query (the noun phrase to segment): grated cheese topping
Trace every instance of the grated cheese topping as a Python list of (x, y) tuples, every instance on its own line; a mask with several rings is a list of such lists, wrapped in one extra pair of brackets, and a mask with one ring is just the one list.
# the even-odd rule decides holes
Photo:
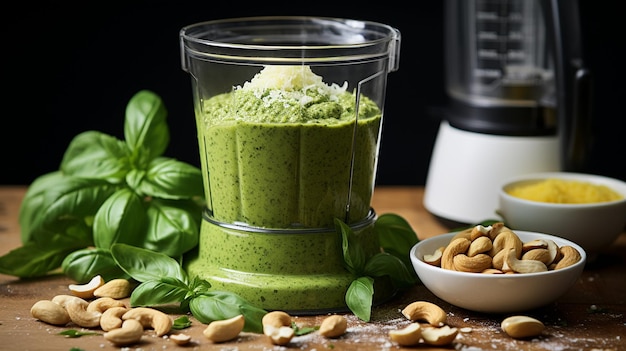
[(286, 101), (298, 101), (300, 105), (305, 106), (315, 99), (311, 95), (323, 96), (327, 96), (330, 101), (337, 101), (340, 94), (343, 94), (347, 89), (347, 81), (341, 87), (335, 83), (328, 85), (322, 81), (322, 77), (313, 73), (310, 67), (305, 65), (295, 66), (270, 65), (265, 67), (248, 82), (244, 83), (243, 87), (240, 86), (235, 88), (251, 92), (258, 98), (262, 100), (267, 107), (275, 102)]

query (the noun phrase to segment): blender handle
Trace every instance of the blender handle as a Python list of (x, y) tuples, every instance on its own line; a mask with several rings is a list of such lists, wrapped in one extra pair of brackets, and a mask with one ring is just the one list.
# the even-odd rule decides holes
[(579, 4), (577, 0), (543, 0), (546, 19), (547, 40), (552, 40), (555, 64), (558, 129), (561, 145), (561, 162), (563, 171), (582, 171), (588, 161), (588, 152), (591, 142), (591, 72), (585, 67), (582, 55), (582, 37), (580, 29)]

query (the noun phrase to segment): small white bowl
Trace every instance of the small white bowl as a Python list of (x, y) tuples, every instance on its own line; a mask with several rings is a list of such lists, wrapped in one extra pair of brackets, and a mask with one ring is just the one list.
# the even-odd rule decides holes
[(544, 238), (553, 240), (558, 246), (570, 245), (579, 251), (581, 255), (581, 260), (571, 266), (556, 270), (534, 273), (498, 274), (468, 273), (444, 269), (427, 263), (423, 261), (423, 256), (431, 254), (438, 248), (447, 245), (456, 233), (443, 234), (419, 241), (410, 251), (410, 258), (417, 274), (421, 281), (434, 295), (451, 304), (468, 310), (485, 313), (509, 313), (526, 311), (545, 306), (555, 301), (569, 290), (579, 278), (584, 268), (587, 256), (583, 248), (568, 240), (558, 237), (540, 233), (521, 231), (514, 231), (523, 242)]
[[(514, 230), (524, 230), (552, 234), (572, 241), (582, 246), (589, 256), (590, 261), (594, 259), (600, 251), (609, 246), (624, 231), (626, 224), (626, 182), (598, 175), (562, 172), (528, 174), (515, 177), (504, 182), (498, 191), (499, 214), (508, 227)], [(578, 181), (607, 186), (623, 196), (621, 200), (606, 202), (578, 204), (568, 204), (541, 202), (522, 199), (508, 194), (505, 189), (524, 183), (530, 183), (553, 178), (557, 179)]]

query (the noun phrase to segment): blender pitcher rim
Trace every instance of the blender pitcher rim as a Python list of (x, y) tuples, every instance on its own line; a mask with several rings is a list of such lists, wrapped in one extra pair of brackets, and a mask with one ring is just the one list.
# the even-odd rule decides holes
[[(194, 44), (218, 48), (272, 52), (292, 50), (306, 50), (310, 52), (326, 52), (332, 49), (359, 49), (383, 45), (384, 49), (366, 55), (361, 53), (351, 56), (355, 60), (359, 60), (375, 58), (389, 58), (388, 73), (398, 70), (399, 62), (401, 34), (397, 28), (380, 22), (334, 17), (312, 16), (249, 16), (218, 19), (199, 22), (184, 26), (179, 32), (183, 69), (187, 71), (185, 54), (200, 54), (186, 44)], [(353, 40), (344, 42), (316, 44), (299, 42), (289, 43), (240, 43), (206, 37), (207, 31), (200, 31), (202, 27), (233, 24), (256, 23), (261, 26), (281, 22), (296, 24), (321, 25), (327, 23), (353, 30), (361, 35), (359, 40)], [(318, 62), (329, 59), (336, 60), (338, 56), (319, 58), (310, 57), (310, 62)], [(280, 56), (272, 58), (263, 58), (276, 64)], [(348, 62), (349, 55), (342, 54), (343, 58)], [(369, 37), (362, 35), (370, 33)], [(299, 61), (306, 57), (299, 57)], [(369, 28), (369, 33), (364, 31)], [(290, 61), (286, 57), (285, 62)]]

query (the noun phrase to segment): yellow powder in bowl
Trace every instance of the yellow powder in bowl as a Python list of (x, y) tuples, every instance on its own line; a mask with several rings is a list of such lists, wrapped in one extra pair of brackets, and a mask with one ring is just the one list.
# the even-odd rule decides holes
[(508, 194), (517, 197), (528, 200), (553, 203), (567, 203), (572, 204), (605, 202), (618, 200), (624, 197), (607, 186), (594, 184), (587, 182), (557, 179), (547, 179), (539, 182), (512, 187), (506, 190)]

